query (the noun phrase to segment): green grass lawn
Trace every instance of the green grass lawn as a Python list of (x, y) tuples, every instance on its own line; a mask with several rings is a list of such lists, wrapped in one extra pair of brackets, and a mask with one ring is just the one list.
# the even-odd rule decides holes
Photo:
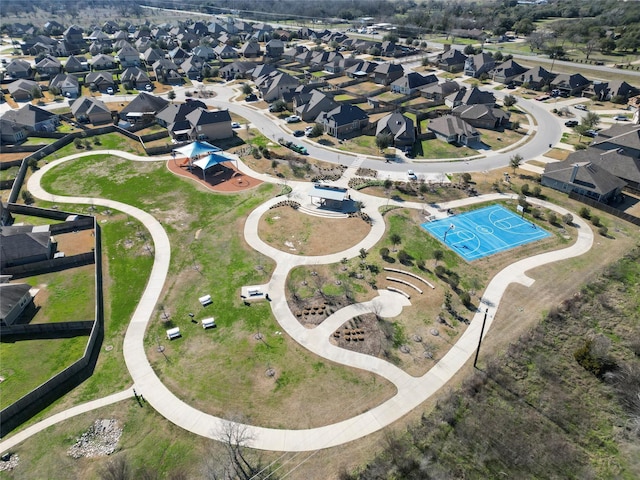
[(465, 146), (456, 146), (437, 139), (433, 139), (429, 140), (422, 140), (414, 149), (415, 156), (421, 158), (456, 158), (472, 156), (478, 154), (478, 151)]
[(50, 144), (56, 141), (58, 139), (54, 138), (46, 138), (34, 136), (31, 136), (27, 138), (27, 140), (22, 144), (25, 145), (43, 145)]
[(339, 94), (341, 95), (336, 95), (334, 98), (334, 100), (338, 102), (343, 101), (354, 100), (356, 97), (346, 94)]

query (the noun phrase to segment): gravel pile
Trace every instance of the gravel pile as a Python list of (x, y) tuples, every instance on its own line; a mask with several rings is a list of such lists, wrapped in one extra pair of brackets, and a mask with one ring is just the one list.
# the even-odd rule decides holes
[(19, 455), (15, 454), (6, 454), (2, 456), (2, 460), (0, 460), (0, 471), (10, 471), (17, 467), (19, 462)]
[(74, 458), (106, 456), (114, 452), (119, 439), (122, 434), (122, 430), (115, 419), (97, 419), (94, 423), (88, 430), (79, 437), (74, 445), (69, 448), (68, 455)]

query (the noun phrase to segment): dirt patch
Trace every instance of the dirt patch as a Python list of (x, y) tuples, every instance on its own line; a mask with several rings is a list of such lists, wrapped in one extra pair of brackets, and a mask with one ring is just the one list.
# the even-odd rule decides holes
[(94, 248), (95, 242), (95, 235), (93, 229), (89, 230), (85, 230), (67, 233), (66, 234), (56, 235), (57, 245), (57, 252), (64, 252), (65, 256), (77, 255), (78, 254), (90, 252)]
[(246, 175), (239, 171), (231, 162), (227, 162), (223, 165), (219, 164), (207, 170), (203, 179), (202, 170), (194, 166), (190, 171), (188, 164), (184, 161), (180, 161), (168, 160), (166, 166), (173, 173), (180, 176), (185, 177), (197, 182), (210, 190), (220, 193), (232, 193), (244, 191), (255, 188), (262, 183), (262, 181)]
[(370, 225), (358, 217), (330, 218), (311, 216), (287, 206), (283, 206), (269, 210), (264, 214), (260, 220), (258, 232), (261, 239), (276, 248), (294, 254), (315, 256), (340, 252), (356, 244), (367, 236), (371, 229)]

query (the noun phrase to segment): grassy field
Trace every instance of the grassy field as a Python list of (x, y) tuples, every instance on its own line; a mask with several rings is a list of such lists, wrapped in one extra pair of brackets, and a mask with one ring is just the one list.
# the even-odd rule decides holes
[(429, 140), (422, 140), (414, 146), (414, 155), (418, 158), (457, 158), (473, 156), (478, 154), (479, 152), (469, 147), (462, 146), (458, 146), (436, 139), (431, 139)]

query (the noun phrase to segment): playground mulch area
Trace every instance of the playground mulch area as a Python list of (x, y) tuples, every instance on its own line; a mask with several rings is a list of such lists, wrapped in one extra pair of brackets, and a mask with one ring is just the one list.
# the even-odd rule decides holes
[(252, 189), (264, 182), (249, 176), (237, 170), (231, 162), (227, 162), (223, 165), (219, 164), (208, 169), (203, 180), (202, 170), (196, 167), (189, 171), (189, 166), (180, 161), (168, 160), (167, 167), (171, 172), (177, 175), (188, 178), (199, 183), (208, 189), (220, 193), (236, 193)]

